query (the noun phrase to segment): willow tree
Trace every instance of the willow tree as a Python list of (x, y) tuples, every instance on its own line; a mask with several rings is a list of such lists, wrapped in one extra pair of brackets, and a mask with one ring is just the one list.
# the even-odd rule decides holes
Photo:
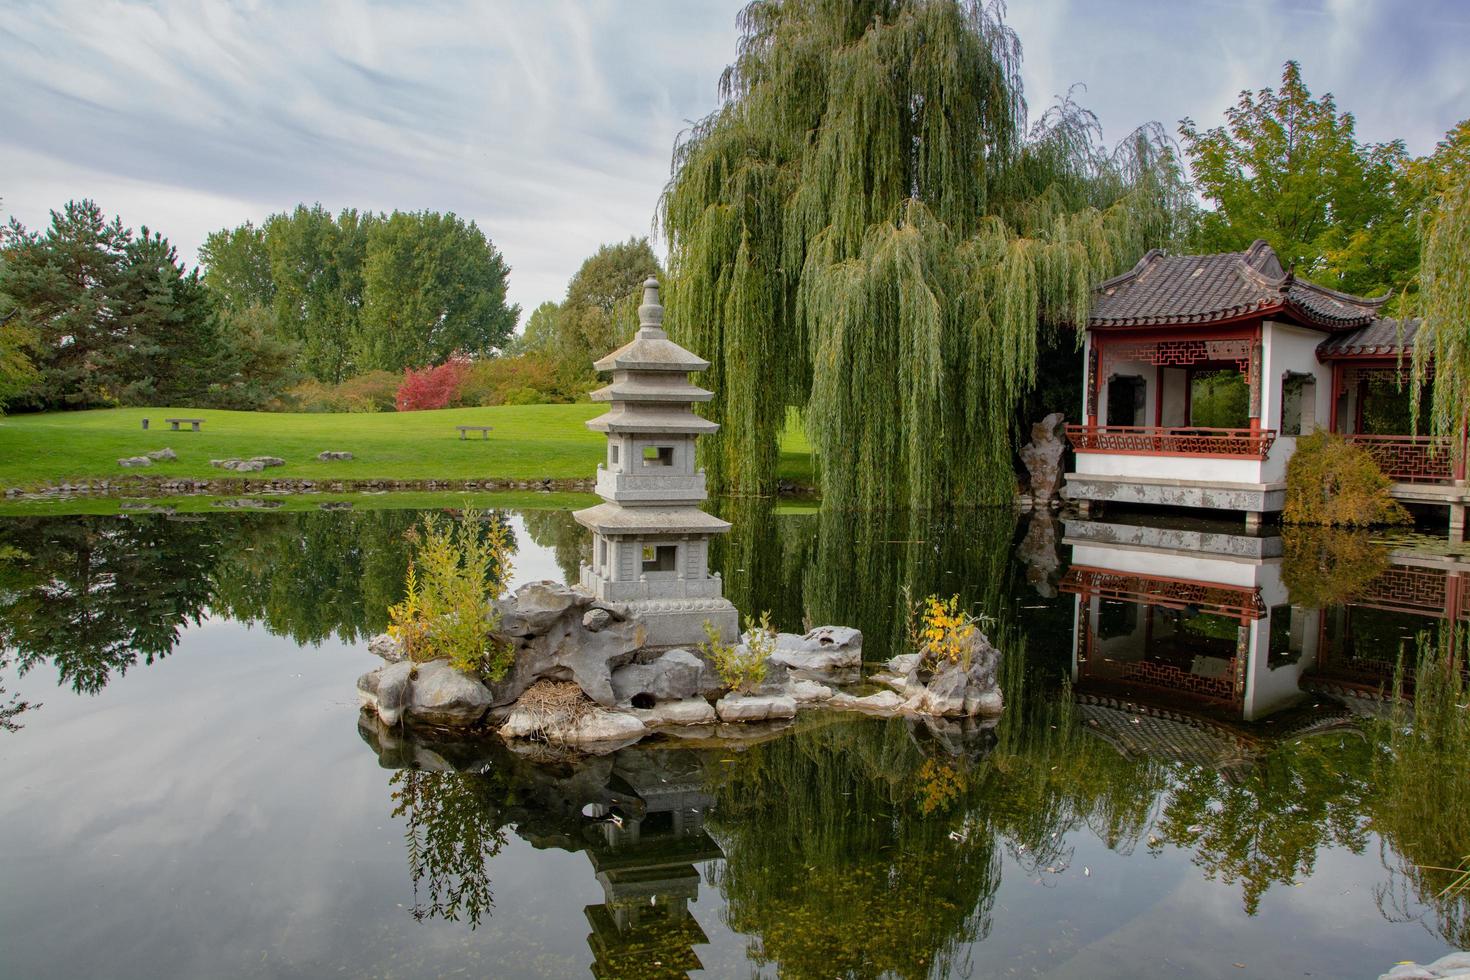
[[(1429, 430), (1452, 438), (1457, 453), (1463, 452), (1467, 426), (1470, 422), (1470, 165), (1459, 170), (1456, 179), (1447, 181), (1427, 219), (1420, 271), (1419, 305), (1422, 319), (1414, 347), (1413, 372), (1416, 386), (1425, 384), (1431, 365), (1433, 372), (1432, 404)], [(1416, 429), (1419, 424), (1417, 398), (1414, 403)]]
[(792, 409), (803, 411), (827, 502), (840, 507), (999, 501), (1012, 495), (1009, 416), (1018, 397), (1034, 384), (1039, 326), (1076, 325), (1087, 316), (1091, 284), (1131, 264), (1145, 247), (1172, 239), (1187, 200), (1175, 157), (1157, 127), (1140, 130), (1110, 154), (1102, 148), (1097, 120), (1066, 99), (1028, 131), (1019, 73), (1020, 45), (994, 3), (918, 0), (758, 0), (741, 11), (739, 55), (720, 80), (721, 106), (681, 137), (660, 211), (670, 253), (670, 322), (677, 338), (713, 359), (705, 381), (717, 394), (708, 411), (724, 428), (703, 450), (705, 468), (718, 491), (763, 494), (774, 489), (778, 435)]

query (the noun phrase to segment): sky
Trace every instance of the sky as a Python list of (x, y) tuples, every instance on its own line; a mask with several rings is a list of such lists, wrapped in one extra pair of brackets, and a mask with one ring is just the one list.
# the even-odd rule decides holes
[[(0, 10), (0, 212), (38, 228), (68, 199), (90, 197), (130, 226), (163, 231), (191, 264), (208, 233), (315, 201), (331, 209), (451, 211), (480, 225), (511, 264), (509, 298), (528, 312), (542, 301), (562, 299), (568, 279), (599, 244), (649, 235), (679, 133), (717, 106), (717, 77), (736, 51), (738, 0), (582, 0), (323, 0), (6, 0)], [(1152, 120), (1175, 132), (1181, 117), (1214, 126), (1241, 89), (1275, 86), (1284, 61), (1298, 59), (1314, 96), (1330, 91), (1357, 118), (1359, 138), (1373, 142), (1399, 138), (1420, 155), (1470, 111), (1470, 0), (1009, 0), (1006, 18), (1023, 42), (1025, 92), (1033, 118), (1075, 85), (1074, 98), (1098, 114), (1109, 142)]]

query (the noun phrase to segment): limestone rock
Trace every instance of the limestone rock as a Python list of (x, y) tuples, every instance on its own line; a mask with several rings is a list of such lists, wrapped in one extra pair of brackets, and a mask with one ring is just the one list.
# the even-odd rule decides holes
[(833, 697), (835, 692), (831, 688), (817, 682), (809, 680), (796, 679), (787, 681), (786, 694), (798, 703), (809, 703), (826, 701)]
[(608, 610), (600, 608), (595, 608), (587, 610), (583, 617), (583, 627), (592, 632), (599, 632), (613, 623), (613, 616)]
[(147, 456), (135, 456), (129, 457), (119, 458), (117, 462), (120, 467), (127, 468), (133, 468), (148, 467), (153, 464), (153, 460)]
[(662, 702), (649, 709), (634, 709), (632, 713), (650, 728), (670, 726), (713, 725), (717, 719), (716, 709), (704, 698), (694, 697), (683, 700)]
[[(479, 679), (457, 670), (445, 659), (416, 665), (412, 678), (406, 712), (409, 721), (449, 727), (463, 727), (475, 724), (484, 716), (492, 701), (490, 692)], [(385, 672), (399, 668), (401, 663), (384, 668)]]
[(406, 656), (406, 651), (400, 641), (386, 632), (372, 637), (367, 644), (369, 653), (381, 657), (386, 661), (393, 662), (403, 660)]
[(523, 584), (514, 594), (514, 606), (517, 619), (516, 625), (506, 625), (506, 629), (518, 634), (543, 632), (573, 606), (578, 603), (579, 596), (575, 591), (562, 584), (546, 580)]
[(224, 459), (210, 460), (210, 466), (236, 472), (258, 472), (263, 470), (267, 464), (259, 460)]
[(1450, 980), (1450, 978), (1470, 978), (1470, 952), (1462, 951), (1451, 953), (1429, 964), (1407, 963), (1399, 964), (1380, 976), (1378, 980)]
[(165, 448), (153, 451), (146, 454), (149, 458), (155, 461), (173, 461), (177, 459), (177, 454), (170, 448)]
[(614, 620), (606, 627), (593, 633), (583, 626), (584, 615), (593, 600), (586, 594), (552, 582), (529, 583), (498, 603), (501, 616), (500, 633), (515, 645), (514, 659), (506, 677), (491, 686), (495, 706), (510, 704), (538, 679), (574, 680), (589, 697), (608, 709), (618, 704), (611, 683), (611, 671), (630, 662), (647, 640), (642, 623), (635, 619)]
[(359, 696), (364, 706), (373, 708), (378, 718), (387, 726), (398, 725), (403, 719), (404, 712), (409, 700), (410, 676), (413, 665), (406, 661), (402, 661), (362, 675), (358, 681)]
[(843, 710), (853, 710), (879, 714), (894, 714), (904, 705), (904, 699), (892, 691), (882, 691), (863, 697), (857, 697), (844, 693), (837, 693), (826, 701), (827, 706)]
[(760, 721), (795, 717), (796, 703), (792, 698), (784, 696), (747, 696), (731, 693), (720, 699), (715, 706), (720, 721), (730, 722)]
[(696, 697), (704, 687), (705, 664), (699, 657), (687, 650), (675, 649), (646, 664), (627, 664), (612, 672), (611, 681), (614, 696), (618, 704), (631, 704), (636, 696), (642, 695), (657, 701), (678, 701)]
[(594, 708), (573, 718), (558, 716), (550, 718), (528, 707), (516, 706), (499, 730), (501, 737), (524, 739), (532, 738), (556, 743), (571, 744), (625, 740), (641, 738), (646, 732), (645, 722), (633, 713)]
[(353, 459), (353, 454), (349, 452), (324, 451), (318, 454), (317, 458), (321, 461), (349, 461)]
[(824, 626), (812, 630), (803, 636), (784, 633), (777, 634), (776, 648), (768, 659), (768, 663), (791, 668), (818, 672), (862, 666), (862, 633), (858, 630), (846, 627)]
[(1058, 498), (1058, 490), (1061, 480), (1060, 461), (1066, 445), (1057, 430), (1064, 419), (1063, 413), (1052, 413), (1032, 426), (1032, 441), (1020, 450), (1019, 454), (1029, 473), (1031, 495), (1037, 507), (1051, 507)]
[(978, 629), (972, 636), (958, 663), (946, 661), (929, 668), (920, 654), (909, 654), (892, 658), (885, 666), (885, 672), (874, 675), (873, 680), (889, 687), (904, 701), (903, 710), (907, 713), (938, 716), (958, 716), (995, 715), (1000, 713), (1003, 703), (996, 681), (1000, 653)]
[(259, 456), (251, 458), (250, 462), (258, 462), (265, 468), (285, 466), (285, 461), (283, 458), (270, 456)]

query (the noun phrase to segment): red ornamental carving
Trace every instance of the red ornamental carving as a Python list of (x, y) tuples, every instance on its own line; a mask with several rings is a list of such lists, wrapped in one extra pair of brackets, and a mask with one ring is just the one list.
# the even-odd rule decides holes
[(1065, 427), (1066, 436), (1076, 452), (1170, 456), (1203, 456), (1265, 459), (1276, 437), (1275, 430), (1261, 430), (1197, 427), (1094, 426), (1072, 424)]
[(1233, 361), (1242, 375), (1249, 373), (1253, 340), (1247, 339), (1226, 339), (1222, 340), (1190, 340), (1119, 344), (1108, 344), (1103, 347), (1104, 374), (1112, 364), (1124, 361), (1136, 361), (1164, 367), (1185, 367), (1204, 362)]
[(1352, 434), (1345, 437), (1351, 442), (1363, 446), (1386, 475), (1395, 482), (1447, 484), (1453, 482), (1453, 463), (1450, 443), (1446, 437), (1432, 436), (1377, 435)]
[(1128, 574), (1075, 564), (1069, 569), (1060, 586), (1061, 591), (1090, 598), (1094, 596), (1177, 609), (1187, 608), (1239, 618), (1243, 621), (1258, 619), (1265, 615), (1265, 607), (1259, 589), (1136, 574)]

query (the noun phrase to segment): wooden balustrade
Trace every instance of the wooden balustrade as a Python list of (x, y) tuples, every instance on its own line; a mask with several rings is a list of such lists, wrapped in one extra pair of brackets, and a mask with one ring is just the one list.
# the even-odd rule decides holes
[(1346, 436), (1349, 441), (1366, 448), (1380, 468), (1392, 481), (1404, 483), (1432, 483), (1447, 484), (1453, 482), (1454, 476), (1452, 452), (1449, 440), (1441, 436), (1430, 436), (1350, 434)]
[(1076, 452), (1168, 456), (1225, 457), (1265, 459), (1276, 437), (1276, 431), (1192, 426), (1188, 427), (1099, 426), (1072, 424), (1065, 427), (1067, 437)]

